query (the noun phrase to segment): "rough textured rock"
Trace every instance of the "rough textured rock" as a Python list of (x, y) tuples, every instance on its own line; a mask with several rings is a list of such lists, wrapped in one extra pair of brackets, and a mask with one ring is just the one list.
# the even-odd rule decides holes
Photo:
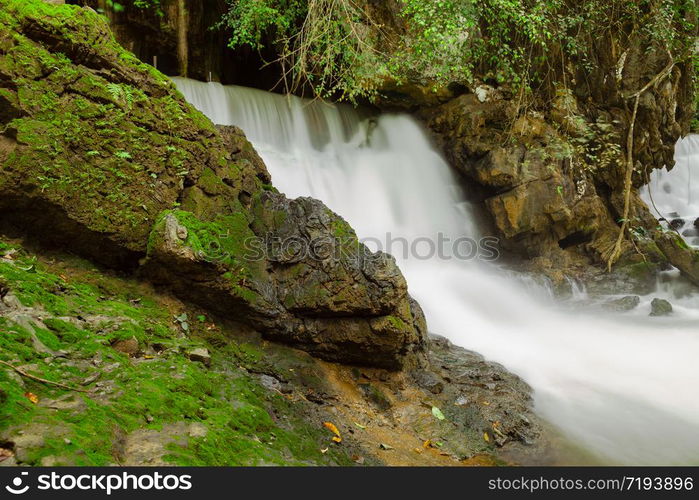
[[(423, 346), (424, 320), (417, 304), (410, 301), (404, 280), (393, 260), (360, 247), (350, 226), (319, 202), (311, 199), (289, 200), (274, 191), (266, 167), (240, 130), (233, 127), (216, 128), (200, 113), (187, 104), (169, 80), (117, 45), (104, 19), (89, 8), (49, 5), (40, 1), (0, 0), (0, 181), (0, 224), (4, 227), (74, 251), (111, 266), (134, 270), (146, 256), (144, 274), (184, 296), (229, 318), (253, 325), (275, 340), (291, 343), (331, 360), (399, 368), (407, 361), (416, 364)], [(314, 251), (300, 256), (285, 253), (299, 243)], [(293, 243), (276, 251), (274, 241)]]
[[(349, 225), (320, 202), (309, 198), (290, 200), (275, 192), (264, 192), (253, 197), (251, 216), (227, 216), (205, 224), (187, 211), (168, 211), (155, 226), (151, 238), (145, 270), (155, 281), (170, 282), (175, 290), (223, 314), (239, 318), (264, 331), (269, 338), (297, 345), (326, 359), (398, 368), (407, 360), (417, 361), (416, 355), (423, 349), (425, 322), (418, 305), (408, 297), (406, 284), (392, 257), (381, 253), (373, 254), (360, 244)], [(174, 283), (171, 277), (175, 271), (179, 277)]]
[(603, 304), (603, 308), (613, 311), (621, 312), (628, 311), (635, 309), (640, 303), (640, 297), (636, 295), (631, 295), (609, 301)]
[(678, 234), (674, 233), (660, 231), (656, 231), (654, 240), (660, 249), (667, 257), (670, 262), (674, 265), (693, 283), (699, 286), (699, 252), (689, 247), (683, 239)]
[(671, 303), (664, 299), (654, 298), (651, 303), (651, 309), (650, 316), (667, 316), (673, 313), (673, 308)]
[[(226, 159), (227, 154), (222, 140), (208, 120), (183, 102), (174, 87), (166, 78), (140, 62), (116, 43), (105, 23), (94, 11), (66, 6), (55, 7), (38, 2), (20, 2), (4, 0), (0, 17), (0, 96), (11, 105), (0, 123), (0, 187), (3, 222), (10, 220), (25, 231), (40, 234), (51, 243), (64, 244), (113, 265), (129, 265), (144, 251), (150, 227), (157, 214), (179, 202), (183, 188), (209, 172), (231, 177), (231, 185), (240, 186), (239, 174)], [(237, 198), (237, 187), (230, 194)]]

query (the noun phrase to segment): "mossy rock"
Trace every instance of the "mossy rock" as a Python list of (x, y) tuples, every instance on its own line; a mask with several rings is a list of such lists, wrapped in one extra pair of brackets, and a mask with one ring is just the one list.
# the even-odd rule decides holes
[[(184, 101), (172, 83), (163, 75), (139, 61), (115, 42), (104, 18), (88, 8), (49, 5), (39, 0), (0, 0), (0, 99), (6, 106), (0, 116), (0, 189), (3, 218), (52, 242), (65, 243), (95, 259), (118, 265), (145, 253), (147, 240), (157, 215), (184, 200), (206, 217), (238, 211), (242, 208), (238, 199), (241, 188), (253, 193), (261, 185), (251, 167), (240, 167), (232, 159), (226, 143), (209, 120)], [(206, 205), (192, 201), (198, 188), (209, 198)]]

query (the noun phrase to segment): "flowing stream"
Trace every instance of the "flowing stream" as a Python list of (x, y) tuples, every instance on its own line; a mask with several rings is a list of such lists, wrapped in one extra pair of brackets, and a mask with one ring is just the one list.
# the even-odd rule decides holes
[[(562, 306), (553, 301), (546, 289), (516, 278), (495, 263), (449, 258), (449, 254), (428, 258), (432, 248), (426, 239), (480, 237), (475, 209), (466, 202), (454, 176), (419, 124), (407, 115), (365, 115), (351, 108), (285, 97), (257, 90), (177, 78), (175, 82), (187, 99), (216, 123), (241, 126), (266, 163), (276, 187), (290, 197), (311, 196), (320, 199), (349, 222), (370, 247), (385, 249), (395, 256), (408, 281), (410, 292), (425, 309), (429, 330), (500, 363), (526, 380), (533, 388), (536, 409), (578, 453), (562, 456), (561, 463), (699, 464), (699, 329), (699, 301), (691, 295), (675, 301), (671, 280), (632, 312), (612, 314), (585, 307)], [(663, 173), (651, 185), (656, 202), (666, 210), (696, 218), (699, 208), (699, 182), (679, 201), (673, 192), (688, 183), (689, 163), (699, 159), (699, 142), (696, 137), (682, 143), (677, 155), (686, 158), (686, 167)], [(672, 297), (676, 312), (668, 318), (648, 318), (650, 298), (664, 294)], [(665, 182), (671, 185), (668, 197), (657, 195)], [(402, 238), (415, 246), (408, 256)]]

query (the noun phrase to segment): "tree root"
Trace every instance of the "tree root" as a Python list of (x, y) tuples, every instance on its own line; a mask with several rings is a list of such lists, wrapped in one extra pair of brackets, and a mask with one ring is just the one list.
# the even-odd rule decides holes
[(10, 368), (20, 375), (29, 379), (42, 383), (77, 392), (87, 393), (88, 391), (83, 389), (71, 387), (60, 383), (51, 381), (32, 375), (9, 363), (4, 361), (0, 360), (0, 364), (1, 364)]
[(607, 268), (610, 272), (613, 265), (618, 259), (622, 252), (622, 246), (625, 234), (628, 227), (631, 201), (631, 196), (632, 180), (634, 164), (633, 154), (635, 121), (637, 116), (640, 98), (645, 91), (654, 86), (671, 72), (675, 64), (671, 55), (670, 60), (667, 66), (642, 88), (638, 91), (628, 96), (627, 99), (634, 98), (634, 106), (627, 136), (627, 148), (626, 169), (624, 183), (624, 207), (622, 219), (622, 224), (619, 233), (615, 242), (607, 252), (603, 256), (607, 263)]

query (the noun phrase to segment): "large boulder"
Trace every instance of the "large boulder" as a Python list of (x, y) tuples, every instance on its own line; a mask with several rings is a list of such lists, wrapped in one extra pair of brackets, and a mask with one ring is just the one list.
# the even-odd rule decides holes
[(275, 340), (290, 343), (330, 360), (394, 368), (420, 363), (426, 326), (418, 305), (410, 299), (404, 279), (392, 258), (366, 250), (347, 223), (316, 199), (289, 200), (274, 190), (264, 164), (240, 130), (230, 126), (220, 130), (184, 100), (168, 79), (117, 45), (104, 19), (89, 8), (50, 5), (39, 0), (0, 0), (0, 224), (6, 229), (26, 234), (114, 267), (131, 270), (142, 267), (142, 274), (227, 318), (249, 324)]
[(418, 363), (426, 332), (425, 321), (419, 307), (408, 295), (406, 283), (392, 257), (382, 253), (371, 253), (358, 239), (347, 223), (317, 200), (306, 198), (291, 200), (276, 192), (263, 192), (253, 196), (251, 212), (219, 217), (211, 221), (203, 221), (191, 213), (179, 210), (165, 212), (157, 222), (151, 235), (145, 269), (153, 281), (169, 284), (174, 290), (227, 316), (247, 323), (263, 331), (269, 338), (293, 344), (329, 360), (398, 368), (407, 363)]

